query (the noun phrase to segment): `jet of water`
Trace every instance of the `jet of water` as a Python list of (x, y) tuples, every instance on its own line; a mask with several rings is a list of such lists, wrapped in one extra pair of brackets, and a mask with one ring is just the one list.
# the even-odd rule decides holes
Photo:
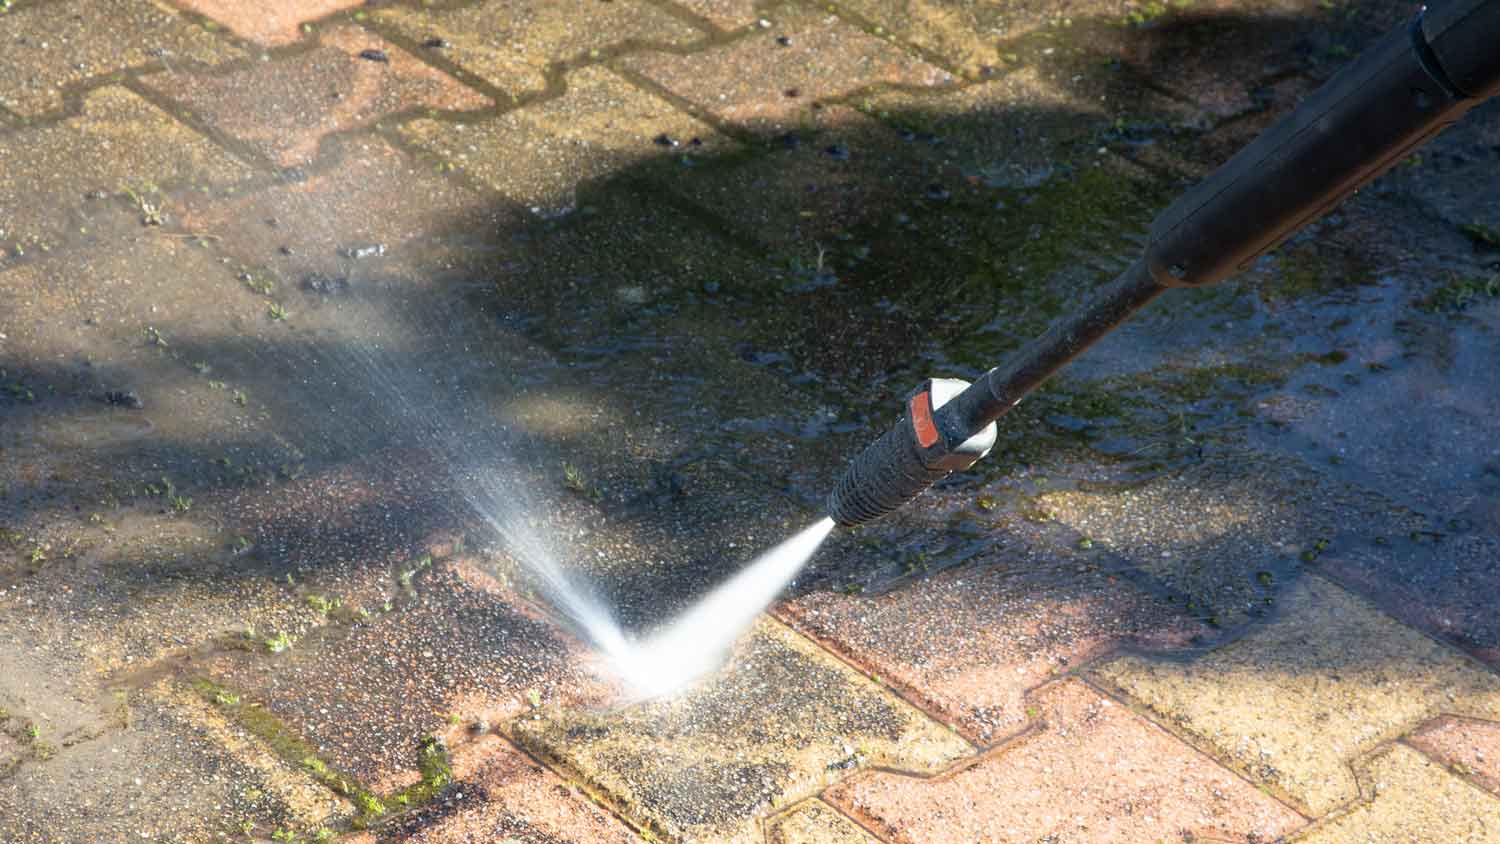
[(598, 643), (608, 656), (611, 666), (640, 700), (666, 696), (683, 690), (718, 665), (741, 634), (808, 562), (835, 526), (831, 519), (824, 518), (761, 555), (739, 572), (658, 631), (641, 641), (627, 641), (620, 637), (614, 650)]

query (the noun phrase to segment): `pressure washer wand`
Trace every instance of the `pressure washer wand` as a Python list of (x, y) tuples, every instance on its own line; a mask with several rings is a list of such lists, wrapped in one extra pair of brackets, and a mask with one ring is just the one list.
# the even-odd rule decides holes
[(989, 452), (996, 438), (995, 421), (1068, 362), (1169, 288), (1209, 285), (1249, 268), (1255, 261), (1500, 90), (1500, 0), (1453, 0), (1421, 10), (1410, 24), (1388, 34), (1156, 218), (1143, 255), (1074, 314), (1064, 318), (972, 385), (953, 379), (929, 379), (908, 397), (902, 420), (854, 459), (828, 500), (829, 515), (841, 526), (855, 526), (892, 512), (953, 471), (965, 469)]

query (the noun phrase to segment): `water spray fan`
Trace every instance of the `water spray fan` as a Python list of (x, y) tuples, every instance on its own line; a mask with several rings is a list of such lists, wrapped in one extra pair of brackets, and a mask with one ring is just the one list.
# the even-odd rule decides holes
[(1169, 288), (1207, 286), (1249, 268), (1254, 262), (1500, 90), (1500, 0), (1453, 0), (1420, 10), (1410, 24), (1389, 33), (1155, 219), (1143, 254), (1114, 280), (1098, 290), (1079, 311), (1060, 320), (1005, 362), (971, 384), (949, 379), (930, 379), (908, 397), (900, 421), (855, 458), (827, 501), (829, 516), (841, 526), (853, 527), (891, 513), (952, 472), (967, 469), (994, 446), (997, 420), (1068, 362)]

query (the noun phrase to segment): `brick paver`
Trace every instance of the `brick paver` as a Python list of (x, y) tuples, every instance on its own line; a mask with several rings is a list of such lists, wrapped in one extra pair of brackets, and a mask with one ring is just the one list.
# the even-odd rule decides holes
[(950, 75), (902, 51), (887, 42), (864, 33), (825, 11), (784, 5), (766, 13), (771, 26), (732, 41), (687, 54), (645, 53), (623, 57), (619, 63), (721, 120), (770, 136), (798, 128), (821, 101), (835, 99), (878, 83), (935, 87), (952, 81)]
[(767, 844), (873, 844), (878, 840), (822, 800), (811, 800), (798, 805), (787, 813), (768, 822), (766, 833)]
[(554, 844), (630, 844), (640, 839), (632, 830), (588, 801), (577, 791), (493, 734), (484, 734), (454, 750), (452, 763), (454, 782), (439, 801), (379, 828), (378, 832), (353, 838), (350, 844), (478, 844), (482, 842), (542, 842)]
[(1492, 665), (1500, 666), (1500, 623), (1489, 599), (1500, 586), (1500, 535), (1480, 533), (1443, 536), (1420, 534), (1383, 536), (1377, 541), (1358, 543), (1328, 558), (1327, 572), (1354, 589), (1369, 596), (1394, 616), (1445, 639)]
[(609, 69), (592, 65), (569, 74), (565, 95), (496, 118), (477, 122), (416, 121), (401, 128), (403, 136), (432, 155), (442, 167), (465, 173), (542, 215), (562, 214), (576, 207), (578, 186), (590, 180), (613, 176), (660, 158), (673, 163), (683, 154), (709, 154), (726, 149), (730, 142), (705, 124), (681, 112), (662, 99), (634, 87)]
[[(770, 152), (730, 167), (662, 173), (667, 187), (707, 209), (723, 209), (740, 205), (728, 220), (743, 234), (778, 250), (778, 255), (802, 263), (808, 275), (802, 283), (817, 283), (819, 247), (828, 249), (862, 223), (878, 222), (871, 219), (879, 210), (908, 204), (922, 197), (936, 179), (935, 166), (921, 157), (891, 129), (846, 106), (829, 106), (813, 112), (797, 130), (774, 142)], [(833, 273), (831, 257), (821, 269)]]
[[(32, 4), (6, 13), (0, 44), (0, 105), (29, 118), (57, 111), (64, 106), (63, 90), (94, 76), (106, 76), (116, 71), (152, 65), (180, 69), (202, 63), (216, 64), (245, 54), (243, 50), (223, 37), (154, 4), (119, 0), (68, 0), (56, 3)], [(107, 19), (109, 26), (96, 25)]]
[(1280, 599), (1279, 593), (1326, 553), (1375, 537), (1345, 534), (1352, 527), (1368, 530), (1379, 520), (1382, 532), (1405, 532), (1421, 528), (1425, 522), (1409, 510), (1373, 492), (1328, 478), (1298, 462), (1252, 452), (1224, 450), (1206, 454), (1206, 459), (1142, 485), (1111, 490), (1046, 493), (1038, 501), (1055, 518), (1186, 594), (1198, 616), (1227, 627), (1270, 611)]
[(1153, 842), (1171, 840), (1265, 841), (1278, 838), (1302, 826), (1302, 818), (1203, 756), (1075, 679), (1047, 688), (1034, 697), (1040, 722), (1036, 730), (950, 776), (928, 781), (885, 772), (862, 776), (835, 787), (829, 798), (894, 842), (1079, 842)]
[(734, 29), (755, 24), (761, 19), (757, 9), (760, 4), (755, 0), (674, 0), (675, 4), (706, 18), (714, 25), (723, 29)]
[(489, 100), (370, 32), (351, 25), (340, 25), (319, 31), (317, 48), (271, 63), (258, 63), (226, 75), (165, 72), (143, 78), (146, 84), (186, 106), (196, 117), (226, 135), (242, 141), (281, 166), (305, 164), (316, 156), (320, 141), (328, 134), (363, 127), (394, 113), (419, 109), (472, 110), (488, 105)]
[(611, 713), (549, 711), (514, 722), (513, 728), (523, 744), (556, 761), (604, 792), (623, 813), (677, 841), (747, 842), (759, 840), (757, 817), (812, 795), (822, 786), (866, 765), (932, 773), (971, 753), (970, 745), (784, 627), (762, 620), (740, 643), (729, 667), (684, 695)]
[(1190, 618), (1111, 575), (1089, 571), (1087, 558), (1075, 556), (1021, 575), (993, 560), (980, 560), (994, 567), (948, 572), (877, 597), (852, 596), (820, 590), (783, 603), (776, 612), (846, 658), (896, 686), (976, 741), (986, 745), (1018, 730), (1030, 718), (1024, 698), (1028, 691), (1121, 643), (1158, 647), (1182, 645), (1203, 629)]
[(1275, 788), (1311, 814), (1318, 817), (1359, 796), (1351, 764), (1384, 741), (1398, 737), (1441, 712), (1493, 718), (1500, 714), (1500, 678), (1387, 616), (1329, 582), (1308, 575), (1285, 595), (1278, 619), (1235, 642), (1186, 662), (1129, 656), (1099, 666), (1097, 675), (1146, 705), (1158, 717), (1211, 754), (1230, 763), (1254, 781)]
[(1454, 773), (1470, 778), (1500, 796), (1500, 722), (1451, 717), (1443, 717), (1408, 737), (1406, 741), (1437, 761), (1447, 764)]
[(615, 0), (606, 4), (586, 0), (494, 0), (447, 10), (381, 9), (374, 18), (394, 28), (413, 43), (434, 45), (424, 48), (512, 96), (539, 92), (548, 86), (547, 70), (553, 65), (568, 60), (598, 61), (618, 45), (685, 45), (701, 38), (706, 34), (642, 0)]
[[(83, 97), (81, 113), (60, 122), (16, 131), (0, 143), (0, 206), (8, 210), (0, 224), (0, 260), (23, 253), (32, 255), (96, 231), (110, 217), (117, 224), (129, 190), (155, 207), (163, 202), (158, 187), (219, 187), (248, 177), (247, 165), (128, 90), (116, 85), (90, 91)], [(138, 205), (130, 222), (137, 228), (145, 214)]]
[(1489, 844), (1500, 839), (1500, 801), (1444, 770), (1440, 764), (1424, 758), (1412, 749), (1397, 744), (1379, 753), (1360, 767), (1362, 788), (1367, 801), (1294, 839), (1297, 844), (1408, 844), (1412, 842), (1454, 842), (1458, 844)]
[(237, 0), (172, 0), (179, 6), (207, 17), (245, 38), (267, 45), (282, 45), (295, 41), (302, 36), (302, 24), (361, 5), (360, 0), (270, 0), (249, 5)]
[[(387, 283), (399, 278), (416, 284), (432, 276), (454, 274), (474, 265), (476, 254), (508, 241), (515, 232), (523, 210), (485, 190), (463, 185), (436, 172), (430, 163), (380, 137), (345, 138), (330, 146), (339, 158), (337, 166), (251, 192), (225, 197), (188, 194), (168, 199), (167, 207), (179, 229), (212, 236), (214, 250), (236, 260), (236, 271), (250, 271), (254, 281), (271, 281), (273, 294), (287, 296), (303, 310), (317, 301), (338, 300), (338, 290), (309, 291), (304, 283), (321, 279), (355, 286), (378, 278)], [(464, 233), (479, 230), (491, 236), (479, 240)], [(372, 248), (380, 253), (352, 257)]]
[(546, 701), (579, 704), (597, 703), (604, 691), (589, 676), (577, 643), (507, 595), (487, 574), (463, 562), (437, 563), (430, 570), (417, 559), (392, 574), (392, 611), (374, 606), (371, 621), (358, 617), (291, 646), (284, 654), (225, 654), (206, 666), (210, 678), (265, 706), (336, 764), (379, 794), (411, 786), (421, 779), (419, 750), (422, 738), (443, 729), (448, 717), (497, 723), (526, 709), (528, 693)]

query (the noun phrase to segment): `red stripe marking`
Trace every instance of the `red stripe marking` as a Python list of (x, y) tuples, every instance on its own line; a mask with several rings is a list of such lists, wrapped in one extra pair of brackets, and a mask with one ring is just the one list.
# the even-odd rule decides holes
[(910, 406), (910, 414), (914, 427), (919, 445), (925, 448), (931, 447), (937, 443), (939, 438), (932, 416), (931, 396), (929, 391), (925, 391), (913, 397)]

